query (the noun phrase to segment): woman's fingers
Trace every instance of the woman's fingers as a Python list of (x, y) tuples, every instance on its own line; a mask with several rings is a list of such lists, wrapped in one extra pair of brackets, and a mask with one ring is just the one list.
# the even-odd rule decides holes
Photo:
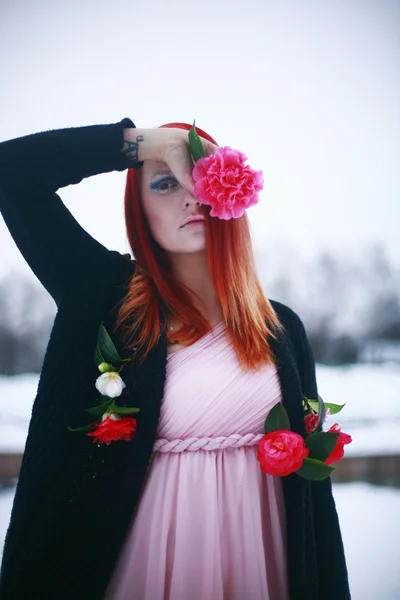
[(202, 138), (200, 138), (202, 142), (207, 156), (214, 153), (219, 147), (219, 146), (208, 141), (201, 137)]
[[(175, 145), (169, 149), (165, 159), (170, 169), (181, 185), (193, 194), (194, 194), (194, 182), (192, 172), (194, 165), (190, 150), (188, 139), (184, 138), (181, 138), (180, 143)], [(207, 155), (214, 153), (218, 146), (215, 145), (202, 138), (202, 140), (206, 154)]]
[[(181, 185), (194, 194), (194, 182), (192, 172), (194, 165), (190, 150), (189, 142), (187, 136), (180, 138), (179, 143), (173, 146), (170, 150), (165, 160)], [(218, 148), (218, 146), (201, 137), (201, 139), (207, 156), (215, 152)]]
[(194, 181), (192, 176), (193, 162), (190, 153), (189, 145), (184, 142), (171, 148), (165, 157), (165, 161), (168, 165), (171, 171), (177, 179), (180, 184), (187, 189), (190, 193), (194, 194)]
[[(161, 161), (167, 164), (169, 168), (181, 185), (187, 189), (190, 193), (194, 194), (194, 181), (192, 176), (192, 172), (194, 165), (190, 150), (188, 132), (179, 128), (134, 129), (128, 129), (124, 133), (126, 141), (138, 147), (139, 157), (139, 161), (152, 160)], [(202, 142), (207, 156), (213, 153), (217, 150), (218, 146), (201, 137)]]

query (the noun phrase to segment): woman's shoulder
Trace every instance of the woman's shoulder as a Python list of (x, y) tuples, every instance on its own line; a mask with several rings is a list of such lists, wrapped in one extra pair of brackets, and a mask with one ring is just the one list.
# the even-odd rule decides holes
[(311, 363), (314, 361), (314, 357), (307, 331), (303, 322), (299, 315), (292, 309), (288, 306), (280, 302), (270, 300), (271, 304), (274, 309), (283, 328), (285, 333), (285, 337), (293, 347), (297, 357), (306, 356), (310, 359)]
[(298, 314), (291, 308), (287, 305), (272, 299), (268, 299), (277, 315), (281, 324), (283, 325), (285, 329), (292, 329), (303, 328), (304, 326), (302, 321)]
[(111, 259), (114, 266), (112, 270), (115, 274), (116, 269), (120, 271), (122, 279), (127, 275), (132, 275), (136, 268), (136, 260), (132, 258), (131, 253), (122, 253), (116, 250), (109, 250), (109, 255)]
[(123, 288), (124, 290), (130, 279), (135, 272), (136, 262), (128, 253), (123, 254), (116, 250), (108, 250), (103, 255), (101, 259), (94, 264), (89, 278), (81, 277), (74, 285), (70, 285), (63, 301), (58, 308), (61, 313), (64, 309), (69, 310), (68, 305), (72, 302), (79, 305), (86, 297), (91, 302), (103, 302), (104, 294), (109, 294), (110, 289)]
[(133, 259), (130, 253), (121, 254), (119, 253), (122, 258), (124, 258), (130, 262), (134, 264), (135, 264), (136, 261)]

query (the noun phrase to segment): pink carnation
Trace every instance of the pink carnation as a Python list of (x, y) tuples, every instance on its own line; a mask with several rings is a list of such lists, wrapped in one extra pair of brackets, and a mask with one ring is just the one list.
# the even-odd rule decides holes
[(214, 153), (197, 161), (193, 170), (193, 177), (195, 182), (194, 195), (204, 204), (211, 206), (210, 216), (225, 220), (241, 217), (247, 208), (256, 204), (259, 200), (258, 192), (263, 189), (263, 171), (255, 171), (243, 163), (248, 159), (243, 153), (227, 146), (219, 148)]

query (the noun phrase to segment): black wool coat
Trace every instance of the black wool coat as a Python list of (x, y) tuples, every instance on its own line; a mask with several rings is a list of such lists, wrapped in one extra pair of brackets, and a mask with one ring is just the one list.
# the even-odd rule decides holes
[[(57, 309), (40, 376), (6, 538), (0, 575), (0, 599), (8, 600), (99, 600), (103, 597), (141, 493), (151, 461), (165, 382), (167, 351), (165, 334), (141, 366), (130, 362), (124, 369), (125, 388), (118, 400), (120, 404), (139, 407), (136, 437), (130, 442), (118, 442), (99, 447), (83, 434), (70, 432), (66, 426), (79, 427), (89, 415), (83, 410), (98, 403), (98, 393), (94, 385), (99, 373), (92, 360), (99, 326), (103, 320), (109, 333), (115, 321), (117, 304), (127, 291), (127, 284), (136, 263), (117, 251), (106, 249), (80, 226), (62, 202), (57, 190), (97, 174), (137, 167), (122, 152), (124, 127), (135, 127), (128, 117), (118, 123), (46, 131), (3, 142), (0, 146), (0, 210), (12, 237), (33, 272), (55, 301)], [(311, 482), (293, 474), (282, 479), (286, 511), (290, 600), (348, 600), (350, 596), (344, 551), (330, 480)], [(285, 328), (271, 344), (276, 358), (283, 399), (293, 430), (305, 435), (301, 395), (316, 399), (317, 391), (313, 354), (300, 318), (289, 308), (277, 302), (271, 302)], [(118, 337), (114, 336), (114, 342), (123, 355)]]

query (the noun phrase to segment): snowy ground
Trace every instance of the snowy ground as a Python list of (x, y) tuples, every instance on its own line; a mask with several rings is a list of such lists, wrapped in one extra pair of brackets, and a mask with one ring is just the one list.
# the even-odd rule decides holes
[[(329, 418), (328, 425), (338, 422), (344, 431), (352, 435), (353, 442), (346, 447), (346, 455), (371, 455), (390, 453), (400, 454), (400, 438), (398, 434), (400, 423), (400, 367), (388, 364), (386, 365), (358, 365), (346, 367), (328, 367), (317, 364), (317, 377), (320, 394), (325, 401), (346, 405), (342, 412)], [(32, 405), (36, 394), (38, 383), (38, 375), (25, 374), (17, 377), (0, 377), (0, 452), (18, 452), (24, 449)]]
[[(395, 600), (399, 599), (400, 575), (398, 560), (400, 553), (400, 520), (397, 515), (400, 504), (400, 490), (383, 487), (376, 487), (362, 483), (353, 483), (349, 484), (336, 484), (333, 489), (340, 521), (346, 554), (353, 600)], [(2, 552), (5, 535), (8, 523), (15, 488), (0, 492), (0, 557)]]
[(386, 487), (377, 487), (363, 483), (352, 483), (348, 484), (336, 484), (333, 489), (340, 521), (348, 568), (352, 596), (352, 600), (399, 600), (400, 579), (399, 561), (400, 553), (400, 521), (399, 517), (400, 495), (400, 490)]

